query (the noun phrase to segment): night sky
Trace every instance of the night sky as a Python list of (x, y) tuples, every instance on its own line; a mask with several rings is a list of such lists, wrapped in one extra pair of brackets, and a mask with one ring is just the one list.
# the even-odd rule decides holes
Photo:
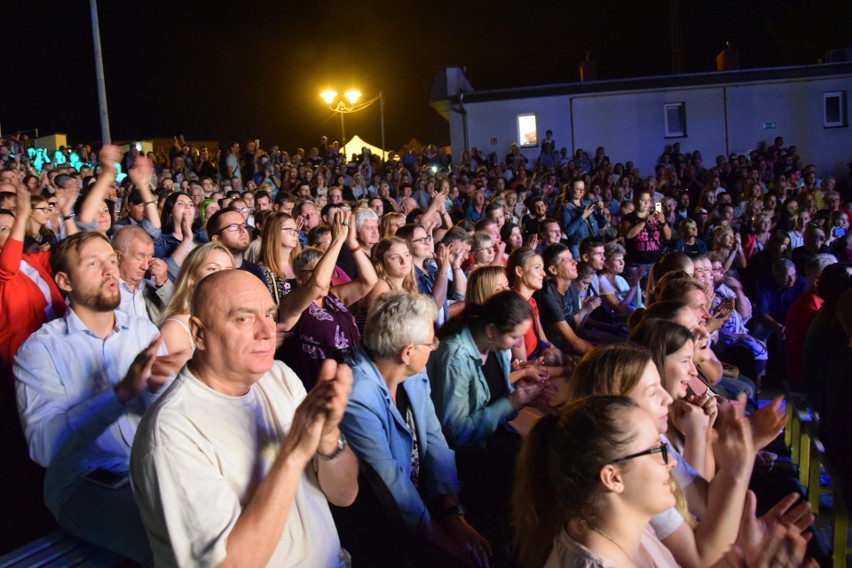
[[(241, 140), (259, 137), (265, 147), (275, 143), (287, 149), (314, 145), (321, 134), (339, 139), (339, 119), (324, 106), (317, 93), (332, 85), (339, 93), (354, 85), (369, 99), (384, 90), (386, 105), (386, 137), (389, 148), (397, 148), (412, 138), (446, 145), (449, 140), (448, 124), (427, 104), (435, 71), (444, 66), (464, 66), (475, 90), (575, 81), (586, 49), (597, 60), (599, 79), (669, 74), (671, 70), (670, 0), (571, 2), (430, 1), (426, 2), (315, 2), (265, 1), (220, 3), (152, 0), (136, 3), (101, 0), (99, 6), (112, 139), (167, 137), (182, 133), (189, 139)], [(38, 127), (41, 133), (66, 132), (70, 142), (98, 143), (100, 139), (93, 49), (88, 0), (53, 2), (22, 1), (3, 3), (3, 50), (0, 124), (4, 133)], [(814, 63), (831, 48), (851, 47), (852, 3), (841, 0), (805, 1), (681, 0), (683, 72), (712, 71), (716, 55), (728, 41), (740, 49), (743, 68)], [(378, 103), (360, 113), (346, 116), (347, 137), (357, 134), (378, 145), (380, 138)]]

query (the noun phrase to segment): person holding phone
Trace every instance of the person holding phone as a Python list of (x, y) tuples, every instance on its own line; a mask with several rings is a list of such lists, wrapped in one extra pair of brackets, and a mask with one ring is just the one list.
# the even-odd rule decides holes
[(562, 227), (572, 254), (575, 258), (579, 258), (579, 244), (585, 237), (598, 237), (600, 233), (600, 228), (607, 223), (602, 214), (603, 204), (600, 200), (593, 202), (585, 199), (586, 189), (584, 179), (574, 179), (564, 186), (564, 203), (562, 211)]
[(626, 255), (625, 260), (628, 268), (632, 270), (645, 270), (659, 260), (662, 254), (662, 243), (671, 239), (672, 231), (666, 220), (661, 208), (652, 212), (652, 205), (653, 197), (649, 189), (641, 189), (634, 192), (634, 211), (624, 216), (619, 225), (619, 229), (625, 240)]

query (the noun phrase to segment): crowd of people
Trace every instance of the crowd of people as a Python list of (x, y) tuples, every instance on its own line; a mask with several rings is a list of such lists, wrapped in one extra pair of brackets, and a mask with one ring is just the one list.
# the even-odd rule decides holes
[[(603, 149), (558, 153), (550, 132), (537, 159), (529, 161), (515, 145), (503, 158), (470, 148), (456, 160), (433, 145), (378, 157), (366, 150), (349, 158), (325, 138), (307, 152), (231, 142), (222, 153), (177, 139), (169, 152), (141, 154), (136, 147), (75, 148), (79, 163), (31, 163), (23, 140), (7, 138), (0, 145), (0, 348), (3, 404), (16, 404), (30, 458), (45, 468), (44, 503), (65, 531), (147, 566), (250, 565), (304, 566), (398, 565), (402, 555), (421, 566), (812, 566), (806, 555), (811, 517), (790, 476), (773, 469), (784, 416), (781, 397), (757, 405), (761, 385), (789, 378), (820, 411), (827, 448), (852, 489), (846, 383), (852, 355), (852, 192), (809, 164), (783, 139), (747, 155), (721, 155), (705, 166), (700, 152), (667, 147), (653, 173), (642, 176), (630, 161), (612, 163)], [(389, 542), (385, 526), (404, 531), (404, 541)], [(519, 415), (535, 422), (527, 432)]]

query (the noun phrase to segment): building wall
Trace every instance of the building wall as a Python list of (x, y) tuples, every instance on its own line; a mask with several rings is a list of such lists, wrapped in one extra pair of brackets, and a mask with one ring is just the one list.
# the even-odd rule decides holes
[[(466, 103), (469, 144), (488, 154), (494, 151), (501, 160), (518, 137), (516, 120), (517, 114), (536, 113), (540, 140), (546, 129), (553, 129), (558, 148), (565, 147), (570, 154), (580, 147), (592, 156), (597, 146), (604, 146), (612, 162), (632, 160), (644, 175), (652, 173), (660, 154), (674, 142), (680, 142), (682, 151), (700, 150), (707, 166), (712, 165), (717, 154), (742, 153), (771, 144), (777, 135), (783, 136), (786, 144), (795, 144), (806, 163), (815, 163), (821, 175), (833, 174), (839, 178), (846, 178), (846, 162), (852, 162), (852, 128), (823, 128), (823, 92), (849, 89), (852, 79), (849, 75), (812, 79), (796, 79), (772, 82), (704, 86), (689, 88), (641, 90)], [(686, 110), (687, 137), (665, 138), (664, 103), (684, 102)], [(459, 156), (464, 138), (461, 113), (455, 113), (450, 116), (451, 139), (454, 156)], [(539, 154), (539, 148), (521, 148), (532, 163)]]

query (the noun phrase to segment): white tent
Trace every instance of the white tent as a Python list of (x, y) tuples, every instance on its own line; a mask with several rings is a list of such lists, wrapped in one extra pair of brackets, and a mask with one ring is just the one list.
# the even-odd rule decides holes
[(347, 142), (344, 147), (344, 155), (346, 156), (347, 160), (351, 158), (353, 154), (361, 154), (364, 148), (369, 149), (372, 154), (376, 156), (381, 156), (384, 160), (386, 157), (386, 151), (365, 141), (356, 135)]

